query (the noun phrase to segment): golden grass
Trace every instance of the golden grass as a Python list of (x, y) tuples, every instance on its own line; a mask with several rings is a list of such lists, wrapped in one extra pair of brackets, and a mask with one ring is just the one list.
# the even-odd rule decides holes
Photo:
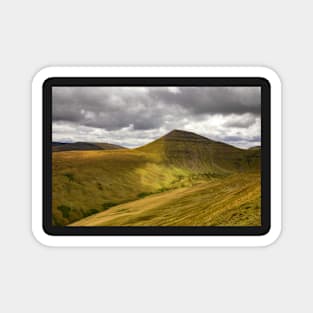
[[(58, 225), (64, 225), (84, 217), (89, 214), (90, 210), (95, 210), (100, 211), (108, 206), (105, 204), (116, 204), (137, 199), (141, 193), (152, 193), (167, 188), (173, 183), (175, 188), (175, 182), (181, 177), (187, 175), (187, 171), (174, 167), (169, 167), (159, 162), (158, 157), (152, 154), (131, 150), (126, 150), (100, 151), (82, 151), (61, 152), (53, 153), (53, 175), (52, 179), (53, 187), (53, 193), (52, 206), (54, 223)], [(70, 209), (69, 214), (63, 214), (59, 207), (65, 206)]]
[(93, 215), (72, 224), (69, 226), (261, 226), (260, 195), (260, 180), (258, 174), (236, 174), (226, 178), (215, 179), (203, 181), (202, 180), (192, 186), (180, 188), (153, 195), (147, 196), (146, 198), (115, 206), (103, 212)]
[(218, 143), (193, 134), (187, 136), (187, 140), (182, 140), (180, 131), (173, 136), (165, 136), (147, 145), (136, 149), (53, 152), (52, 161), (52, 201), (53, 223), (57, 225), (88, 223), (95, 225), (101, 220), (102, 225), (260, 225), (260, 186), (259, 151), (242, 150), (222, 143)]

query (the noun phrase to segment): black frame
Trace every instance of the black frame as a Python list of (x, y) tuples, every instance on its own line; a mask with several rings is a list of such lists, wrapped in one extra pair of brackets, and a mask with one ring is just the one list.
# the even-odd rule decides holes
[[(270, 127), (271, 87), (269, 81), (260, 77), (135, 77), (55, 77), (46, 79), (43, 85), (43, 187), (43, 229), (49, 235), (82, 235), (86, 236), (99, 235), (112, 235), (116, 236), (135, 235), (151, 235), (155, 236), (166, 235), (170, 236), (195, 235), (244, 236), (247, 235), (264, 235), (269, 232), (271, 223), (270, 219), (271, 213), (270, 202), (270, 175), (271, 171), (270, 164)], [(261, 87), (261, 226), (254, 227), (246, 226), (107, 226), (81, 227), (52, 226), (52, 219), (52, 104), (52, 87), (56, 86), (129, 86), (175, 86), (179, 87), (186, 86), (239, 86), (237, 87), (252, 86)]]

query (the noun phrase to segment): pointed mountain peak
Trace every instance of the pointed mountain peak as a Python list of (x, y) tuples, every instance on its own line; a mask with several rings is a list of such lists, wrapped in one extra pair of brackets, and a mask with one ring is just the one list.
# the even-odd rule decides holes
[(187, 141), (191, 140), (192, 141), (204, 141), (208, 142), (213, 140), (211, 140), (205, 137), (192, 132), (190, 132), (188, 131), (175, 129), (170, 132), (162, 137), (164, 140), (172, 140)]
[(177, 129), (173, 129), (173, 130), (168, 133), (168, 134), (179, 133), (185, 133), (189, 131), (186, 131)]

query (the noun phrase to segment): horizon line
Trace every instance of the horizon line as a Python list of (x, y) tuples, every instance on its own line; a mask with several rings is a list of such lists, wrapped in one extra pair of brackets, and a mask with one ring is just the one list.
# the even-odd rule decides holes
[(136, 149), (142, 147), (155, 141), (161, 138), (166, 136), (171, 133), (175, 131), (189, 133), (196, 134), (194, 135), (200, 136), (212, 141), (225, 144), (232, 146), (236, 148), (246, 150), (255, 147), (261, 147), (261, 142), (258, 142), (258, 144), (249, 146), (247, 147), (241, 147), (236, 145), (232, 143), (227, 142), (218, 140), (214, 140), (203, 135), (200, 135), (194, 132), (190, 131), (177, 129), (174, 129), (159, 137), (149, 142), (142, 145), (129, 147), (122, 145), (118, 143), (114, 143), (105, 141), (52, 141), (50, 142), (54, 143), (66, 144), (81, 143), (103, 143), (115, 145), (120, 146), (124, 148), (131, 149)]

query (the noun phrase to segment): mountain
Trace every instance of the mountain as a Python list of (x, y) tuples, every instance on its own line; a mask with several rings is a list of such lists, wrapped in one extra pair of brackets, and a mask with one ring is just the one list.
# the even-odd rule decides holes
[(139, 151), (161, 154), (166, 163), (197, 172), (221, 172), (223, 173), (231, 171), (254, 169), (258, 168), (259, 164), (259, 155), (246, 150), (240, 149), (224, 143), (211, 140), (203, 136), (190, 132), (178, 130), (174, 130), (151, 143), (137, 149)]
[(67, 143), (53, 142), (52, 145), (52, 151), (55, 152), (65, 151), (84, 150), (104, 150), (123, 149), (127, 149), (121, 146), (107, 143), (95, 143), (83, 142)]
[(258, 225), (260, 221), (260, 151), (240, 149), (224, 143), (211, 140), (191, 132), (175, 130), (144, 146), (134, 149), (97, 150), (89, 151), (65, 151), (61, 153), (53, 153), (53, 221), (55, 225), (117, 225), (236, 225)]

